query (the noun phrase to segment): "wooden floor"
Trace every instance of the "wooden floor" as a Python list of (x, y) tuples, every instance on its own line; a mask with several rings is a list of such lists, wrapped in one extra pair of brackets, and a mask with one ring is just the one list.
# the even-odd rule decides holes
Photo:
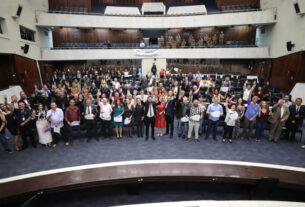
[(0, 180), (0, 201), (5, 201), (13, 199), (20, 196), (29, 196), (41, 191), (46, 194), (62, 191), (68, 191), (74, 189), (82, 189), (90, 187), (128, 183), (150, 182), (157, 181), (193, 181), (216, 182), (242, 183), (253, 185), (263, 178), (275, 178), (279, 180), (278, 187), (297, 189), (305, 189), (305, 172), (304, 168), (283, 167), (275, 165), (258, 164), (228, 161), (222, 161), (174, 160), (148, 160), (146, 161), (133, 161), (96, 165), (92, 165), (88, 167), (76, 167), (68, 169), (61, 169), (35, 173)]

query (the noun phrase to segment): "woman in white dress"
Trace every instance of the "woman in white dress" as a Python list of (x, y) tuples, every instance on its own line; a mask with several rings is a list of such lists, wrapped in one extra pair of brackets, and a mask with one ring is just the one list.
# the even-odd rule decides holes
[(44, 109), (44, 108), (43, 104), (39, 104), (38, 107), (38, 111), (34, 113), (35, 115), (36, 123), (36, 127), (38, 134), (39, 139), (39, 143), (44, 145), (47, 147), (51, 146), (52, 141), (52, 137), (50, 129), (49, 131), (44, 131), (44, 128), (48, 126), (49, 126), (49, 122), (47, 120), (46, 116), (46, 112)]

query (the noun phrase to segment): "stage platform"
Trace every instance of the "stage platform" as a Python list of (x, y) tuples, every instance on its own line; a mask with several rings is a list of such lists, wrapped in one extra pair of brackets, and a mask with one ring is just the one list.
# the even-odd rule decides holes
[[(75, 140), (73, 146), (66, 147), (61, 141), (56, 148), (47, 148), (40, 146), (35, 149), (31, 147), (23, 151), (10, 154), (0, 150), (0, 164), (1, 168), (6, 170), (0, 170), (0, 178), (5, 178), (30, 173), (47, 170), (76, 166), (134, 160), (169, 159), (194, 159), (225, 160), (251, 162), (284, 165), (305, 168), (305, 150), (300, 148), (300, 143), (291, 143), (286, 140), (280, 140), (278, 144), (268, 142), (266, 137), (259, 142), (244, 140), (233, 140), (233, 144), (227, 143), (222, 143), (219, 138), (217, 142), (211, 139), (205, 140), (204, 137), (200, 137), (200, 142), (196, 143), (193, 139), (189, 142), (177, 137), (176, 133), (171, 140), (169, 136), (157, 137), (155, 141), (151, 139), (145, 142), (145, 138), (123, 138), (121, 141), (115, 138), (111, 139), (101, 139), (98, 143), (95, 139), (88, 143)], [(11, 137), (10, 141), (11, 147), (13, 141)]]

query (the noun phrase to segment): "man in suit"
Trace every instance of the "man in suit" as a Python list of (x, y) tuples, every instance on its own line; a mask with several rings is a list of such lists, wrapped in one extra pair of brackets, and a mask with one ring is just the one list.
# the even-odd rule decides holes
[(281, 134), (282, 127), (284, 126), (286, 121), (289, 117), (290, 114), (289, 109), (288, 107), (284, 105), (284, 100), (282, 99), (280, 99), (277, 104), (275, 104), (272, 108), (272, 114), (269, 118), (268, 120), (271, 124), (270, 128), (269, 141), (273, 141), (278, 144), (278, 140)]
[(151, 127), (151, 137), (154, 141), (155, 140), (154, 133), (155, 116), (156, 114), (156, 106), (155, 102), (152, 101), (152, 97), (150, 96), (149, 96), (146, 103), (145, 104), (145, 110), (144, 115), (145, 115), (146, 133), (146, 141), (148, 140), (149, 128), (150, 125)]
[[(298, 98), (295, 100), (295, 104), (290, 105), (289, 107), (290, 115), (286, 123), (286, 127), (287, 129), (285, 135), (286, 138), (291, 140), (292, 142), (295, 140), (295, 136), (296, 132), (302, 123), (302, 122), (305, 117), (305, 106), (300, 104), (302, 104), (302, 98)], [(290, 135), (291, 132), (291, 137)]]
[(164, 135), (168, 135), (169, 133), (169, 128), (170, 130), (170, 138), (173, 138), (174, 121), (175, 110), (175, 106), (176, 98), (172, 99), (172, 97), (171, 96), (167, 96), (167, 101), (165, 107), (165, 111), (166, 127), (166, 134)]
[(84, 108), (84, 116), (87, 139), (87, 142), (91, 142), (90, 141), (93, 137), (98, 141), (99, 141), (98, 136), (97, 138), (96, 123), (96, 118), (97, 112), (96, 107), (92, 104), (92, 100), (88, 98), (86, 101), (86, 104)]

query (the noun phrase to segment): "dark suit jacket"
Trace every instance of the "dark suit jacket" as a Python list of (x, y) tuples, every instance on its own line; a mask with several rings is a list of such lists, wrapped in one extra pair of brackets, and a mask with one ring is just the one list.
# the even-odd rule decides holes
[(289, 109), (290, 113), (289, 120), (290, 121), (294, 120), (296, 123), (297, 124), (301, 124), (303, 119), (305, 118), (305, 106), (303, 105), (301, 105), (299, 111), (299, 116), (301, 117), (297, 118), (295, 117), (296, 113), (296, 104), (294, 104), (290, 106)]
[(176, 98), (172, 100), (166, 104), (165, 111), (165, 115), (169, 117), (174, 118), (175, 112), (175, 106)]
[[(144, 115), (146, 118), (148, 111), (149, 107), (149, 103), (148, 100), (145, 104), (145, 110)], [(153, 109), (155, 117), (156, 115), (156, 103), (155, 102), (151, 102)]]
[[(95, 116), (95, 120), (97, 118), (99, 113), (97, 112), (99, 112), (97, 108), (97, 106), (96, 108), (94, 104), (91, 104), (92, 114), (96, 115)], [(84, 110), (82, 114), (83, 114), (84, 117), (87, 113), (87, 104), (84, 105)]]

